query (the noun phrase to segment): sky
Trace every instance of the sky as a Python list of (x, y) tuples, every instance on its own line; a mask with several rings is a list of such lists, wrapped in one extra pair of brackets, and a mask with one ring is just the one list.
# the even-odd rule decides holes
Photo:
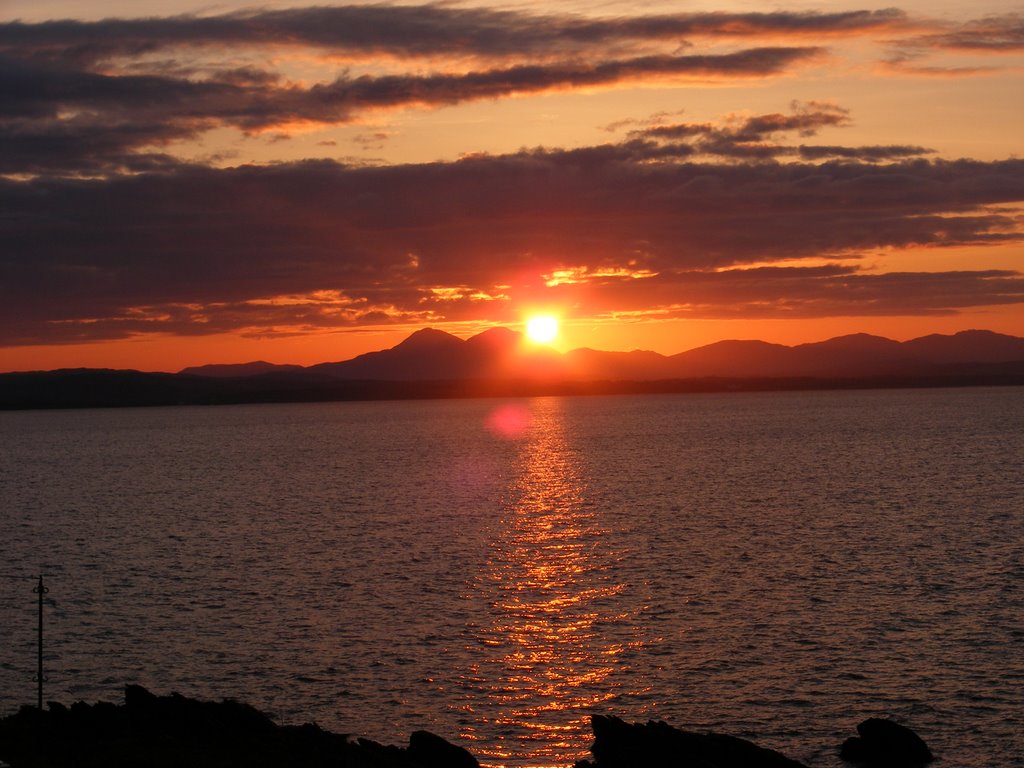
[(383, 4), (265, 2), (0, 0), (0, 371), (100, 367), (174, 371), (189, 365), (251, 361), (314, 364), (393, 346), (418, 328), (433, 327), (466, 337), (498, 324), (518, 329), (537, 312), (560, 318), (556, 349), (654, 350), (668, 355), (724, 339), (757, 339), (793, 345), (861, 331), (900, 340), (979, 327), (1024, 337), (1024, 4), (995, 0), (905, 3), (648, 1)]

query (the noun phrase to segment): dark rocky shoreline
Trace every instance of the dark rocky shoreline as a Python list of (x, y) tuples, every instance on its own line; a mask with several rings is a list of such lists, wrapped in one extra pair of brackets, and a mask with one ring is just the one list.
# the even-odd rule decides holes
[[(0, 761), (13, 768), (328, 768), (477, 768), (480, 764), (468, 751), (424, 730), (412, 733), (407, 747), (386, 746), (370, 740), (325, 731), (315, 724), (283, 727), (255, 708), (235, 701), (205, 702), (178, 695), (158, 696), (139, 686), (127, 685), (124, 704), (78, 702), (68, 707), (51, 701), (44, 710), (27, 706), (0, 721)], [(803, 764), (743, 739), (721, 734), (684, 732), (662, 722), (628, 723), (614, 716), (593, 716), (593, 759), (579, 761), (575, 768), (639, 768), (669, 766), (681, 768), (807, 768)], [(859, 736), (847, 739), (840, 750), (843, 759), (867, 768), (914, 768), (934, 759), (924, 742), (912, 731), (889, 720), (870, 719), (858, 725)]]

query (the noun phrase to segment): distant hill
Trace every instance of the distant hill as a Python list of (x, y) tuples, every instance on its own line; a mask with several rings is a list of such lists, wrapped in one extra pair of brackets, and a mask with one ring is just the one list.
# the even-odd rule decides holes
[(943, 364), (1012, 362), (1021, 360), (1024, 352), (1024, 339), (983, 330), (968, 330), (949, 336), (933, 334), (906, 342), (902, 346), (918, 360)]
[(264, 362), (190, 367), (176, 374), (89, 369), (0, 374), (0, 409), (413, 398), (692, 391), (718, 391), (885, 386), (960, 386), (976, 384), (1024, 384), (1024, 339), (982, 330), (965, 331), (952, 335), (929, 335), (905, 343), (861, 333), (793, 347), (750, 340), (723, 341), (669, 356), (650, 351), (612, 352), (578, 348), (565, 354), (526, 343), (520, 333), (496, 327), (465, 340), (433, 328), (420, 329), (394, 347), (344, 360), (305, 367)]
[(824, 341), (791, 347), (757, 341), (724, 341), (673, 356), (672, 375), (677, 376), (736, 376), (782, 377), (789, 376), (838, 377), (857, 377), (887, 375), (905, 375), (921, 368), (921, 362), (899, 342), (865, 334), (854, 334)]

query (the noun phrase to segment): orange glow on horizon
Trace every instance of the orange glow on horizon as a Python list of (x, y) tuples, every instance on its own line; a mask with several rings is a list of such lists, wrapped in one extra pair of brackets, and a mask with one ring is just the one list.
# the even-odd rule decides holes
[[(582, 347), (605, 351), (650, 350), (667, 356), (724, 340), (753, 339), (792, 346), (862, 332), (902, 341), (932, 334), (953, 334), (964, 330), (983, 329), (1024, 338), (1024, 316), (1016, 306), (980, 309), (949, 316), (800, 318), (786, 319), (714, 319), (576, 318), (560, 323), (556, 341), (549, 346), (562, 353)], [(397, 345), (422, 326), (396, 325), (353, 330), (257, 336), (232, 333), (191, 336), (159, 335), (76, 344), (21, 346), (0, 348), (0, 372), (51, 370), (63, 368), (106, 368), (174, 372), (190, 366), (239, 363), (261, 360), (277, 364), (311, 365), (344, 360)], [(513, 325), (502, 322), (436, 323), (432, 326), (465, 339), (490, 327)]]

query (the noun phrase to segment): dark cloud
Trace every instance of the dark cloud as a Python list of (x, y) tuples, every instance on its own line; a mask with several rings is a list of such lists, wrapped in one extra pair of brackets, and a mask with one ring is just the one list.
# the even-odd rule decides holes
[(829, 316), (947, 316), (969, 307), (1024, 303), (1024, 274), (1003, 270), (869, 274), (858, 273), (856, 268), (832, 265), (823, 267), (777, 267), (681, 272), (659, 276), (650, 280), (612, 279), (588, 290), (588, 298), (594, 313), (652, 312), (659, 317), (738, 319), (751, 318), (817, 318)]
[[(176, 142), (193, 140), (220, 126), (248, 132), (274, 131), (294, 123), (343, 124), (359, 119), (371, 110), (450, 106), (472, 101), (559, 90), (619, 86), (672, 78), (729, 79), (778, 75), (822, 53), (818, 46), (753, 47), (702, 52), (684, 38), (740, 45), (760, 38), (806, 40), (912, 27), (902, 13), (894, 10), (829, 13), (697, 13), (605, 18), (446, 6), (366, 6), (300, 8), (203, 16), (0, 24), (0, 174), (96, 175), (132, 171), (163, 161), (139, 156), (164, 153)], [(384, 74), (342, 73), (322, 82), (301, 85), (287, 80), (271, 63), (282, 51), (315, 56), (334, 67), (366, 60), (430, 59), (430, 69)]]
[(797, 150), (800, 157), (809, 160), (820, 160), (830, 158), (855, 159), (870, 162), (881, 162), (921, 156), (934, 153), (933, 149), (912, 145), (891, 145), (852, 147), (847, 147), (827, 145), (800, 145)]
[[(833, 13), (695, 13), (605, 18), (454, 7), (448, 5), (392, 6), (367, 5), (242, 12), (212, 16), (0, 24), (0, 173), (94, 175), (130, 171), (162, 163), (170, 144), (195, 139), (215, 127), (230, 127), (247, 132), (273, 131), (297, 122), (338, 124), (360, 119), (368, 110), (436, 107), (550, 91), (647, 83), (664, 78), (740, 78), (779, 75), (823, 52), (818, 46), (756, 47), (702, 54), (688, 39), (731, 44), (784, 37), (800, 41), (884, 31), (916, 34), (922, 26), (895, 9)], [(266, 63), (283, 49), (347, 59), (430, 57), (434, 71), (360, 76), (344, 72), (332, 80), (303, 86), (289, 81)], [(781, 154), (800, 155), (798, 149), (775, 150), (763, 138), (777, 130), (817, 131), (823, 118), (842, 125), (845, 115), (821, 109), (774, 117), (782, 121), (703, 135), (701, 151), (722, 156), (768, 158)], [(907, 38), (910, 46), (1011, 49), (1021, 37), (1019, 15), (981, 20), (936, 34)], [(911, 53), (891, 59), (890, 66), (901, 66)], [(671, 156), (688, 152), (677, 145)]]
[(900, 74), (930, 77), (964, 77), (993, 74), (1001, 70), (996, 66), (963, 65), (930, 62), (929, 58), (938, 51), (968, 54), (989, 54), (991, 58), (998, 55), (1017, 54), (1024, 50), (1024, 14), (1005, 14), (966, 22), (958, 25), (946, 25), (942, 31), (904, 38), (893, 42), (894, 53), (884, 61), (885, 67)]
[(110, 19), (96, 22), (59, 21), (31, 24), (14, 22), (0, 25), (0, 48), (39, 58), (67, 60), (83, 65), (119, 58), (136, 58), (169, 48), (226, 46), (257, 47), (267, 46), (314, 47), (331, 53), (407, 57), (464, 56), (557, 59), (600, 48), (603, 56), (609, 45), (629, 47), (652, 42), (674, 42), (689, 36), (742, 38), (763, 35), (813, 36), (851, 34), (907, 26), (906, 15), (895, 9), (833, 13), (791, 12), (759, 13), (698, 13), (593, 19), (579, 16), (463, 8), (447, 5), (401, 6), (370, 5), (366, 6), (315, 7), (197, 17), (193, 16), (129, 20)]
[(727, 138), (737, 143), (765, 141), (776, 134), (797, 132), (802, 136), (812, 136), (825, 127), (845, 125), (849, 123), (849, 111), (835, 105), (815, 102), (805, 103), (793, 102), (790, 114), (775, 113), (748, 117), (723, 127), (710, 124), (690, 124), (686, 123), (654, 125), (632, 131), (630, 135), (639, 137), (659, 139), (675, 139), (697, 137)]
[(1007, 52), (1016, 52), (1024, 50), (1024, 14), (1007, 14), (970, 21), (956, 28), (940, 34), (927, 35), (916, 40), (917, 44), (928, 47), (978, 52), (1000, 53)]
[[(729, 54), (713, 55), (655, 56), (591, 63), (565, 63), (526, 65), (461, 74), (442, 74), (422, 76), (402, 75), (340, 79), (331, 84), (314, 86), (304, 93), (293, 93), (294, 117), (340, 121), (361, 110), (412, 105), (451, 105), (470, 100), (487, 99), (549, 90), (599, 86), (673, 76), (726, 77), (766, 76), (780, 73), (793, 64), (820, 54), (819, 48), (757, 48)], [(261, 116), (254, 112), (247, 117), (253, 128), (282, 118), (279, 116)]]
[(563, 63), (526, 65), (456, 74), (361, 76), (303, 88), (246, 73), (243, 79), (234, 70), (225, 82), (144, 75), (110, 75), (63, 68), (50, 62), (0, 60), (0, 90), (6, 94), (0, 110), (0, 173), (21, 174), (50, 172), (97, 173), (133, 169), (140, 161), (137, 155), (177, 140), (192, 138), (213, 127), (226, 125), (254, 132), (295, 121), (345, 123), (368, 110), (421, 106), (448, 106), (471, 101), (558, 89), (601, 86), (679, 76), (720, 77), (767, 76), (818, 54), (817, 48), (762, 48), (717, 55), (653, 56), (595, 63)]
[(748, 160), (773, 160), (777, 158), (798, 156), (804, 160), (855, 159), (867, 162), (883, 162), (930, 154), (932, 150), (915, 146), (885, 146), (847, 147), (827, 145), (793, 145), (781, 143), (781, 138), (787, 133), (795, 133), (802, 137), (814, 136), (821, 128), (846, 126), (850, 123), (848, 110), (831, 104), (814, 102), (807, 103), (793, 102), (790, 114), (775, 113), (749, 117), (722, 125), (688, 123), (658, 124), (631, 131), (632, 145), (640, 152), (646, 150), (650, 159), (703, 155)]
[[(1013, 207), (1024, 201), (1024, 162), (924, 161), (927, 148), (911, 146), (846, 147), (807, 139), (852, 123), (846, 109), (823, 102), (794, 103), (789, 111), (690, 124), (666, 113), (614, 143), (571, 150), (544, 149), (420, 165), (376, 166), (317, 161), (219, 169), (174, 160), (175, 144), (224, 127), (283, 141), (292, 122), (339, 124), (363, 120), (372, 111), (444, 106), (553, 91), (681, 81), (757, 78), (784, 74), (822, 54), (821, 40), (882, 30), (920, 32), (900, 12), (687, 14), (600, 19), (435, 5), (313, 8), (157, 19), (0, 25), (0, 345), (71, 342), (160, 332), (190, 335), (230, 332), (264, 335), (388, 323), (508, 320), (517, 299), (547, 295), (588, 313), (657, 312), (667, 316), (821, 316), (833, 314), (950, 313), (969, 307), (1024, 301), (1020, 274), (1002, 271), (877, 275), (859, 269), (858, 255), (886, 248), (1018, 242), (1022, 224)], [(371, 75), (347, 70), (315, 83), (294, 83), (269, 63), (281, 50), (352, 66), (376, 56)], [(930, 46), (1005, 49), (1014, 34), (1008, 18), (923, 39)], [(389, 137), (369, 127), (353, 140), (375, 148)], [(767, 262), (812, 259), (806, 267), (764, 267)]]
[[(863, 274), (753, 271), (735, 267), (780, 259), (821, 258), (848, 259), (877, 248), (1001, 243), (1020, 240), (1020, 218), (1004, 206), (1024, 202), (1024, 161), (907, 161), (880, 165), (851, 161), (817, 164), (650, 162), (636, 141), (569, 151), (541, 151), (422, 165), (355, 168), (324, 161), (222, 170), (187, 166), (139, 176), (86, 181), (54, 179), (0, 183), (0, 320), (5, 344), (54, 341), (142, 329), (198, 333), (244, 327), (253, 322), (319, 327), (358, 324), (368, 317), (450, 319), (508, 311), (508, 301), (486, 299), (517, 292), (568, 293), (583, 310), (617, 300), (647, 309), (722, 302), (734, 306), (799, 306), (801, 312), (826, 314), (840, 305), (869, 314), (894, 311), (878, 292), (902, 285), (900, 300), (922, 312), (948, 312), (962, 307), (1024, 300), (1020, 275), (1003, 272), (888, 277), (888, 282)], [(546, 288), (544, 276), (582, 267), (585, 279)], [(615, 288), (599, 302), (603, 285)]]

